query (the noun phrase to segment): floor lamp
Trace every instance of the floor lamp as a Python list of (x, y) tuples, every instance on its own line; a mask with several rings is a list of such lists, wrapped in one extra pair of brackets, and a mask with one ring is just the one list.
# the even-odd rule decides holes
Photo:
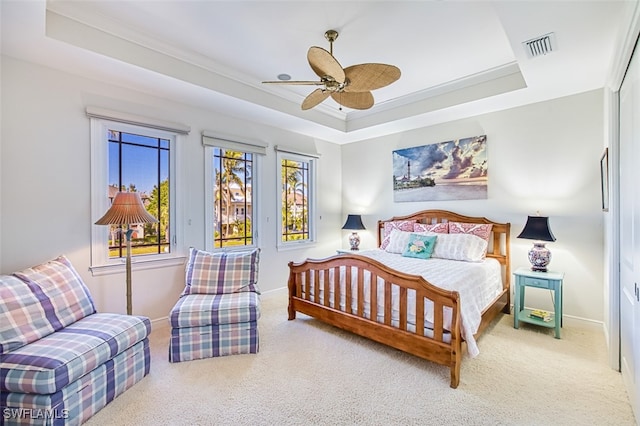
[(103, 217), (94, 223), (97, 225), (126, 225), (126, 282), (127, 314), (132, 315), (132, 298), (131, 275), (131, 236), (133, 232), (130, 226), (131, 224), (150, 223), (157, 223), (157, 219), (147, 212), (138, 192), (118, 192), (115, 197), (110, 207)]

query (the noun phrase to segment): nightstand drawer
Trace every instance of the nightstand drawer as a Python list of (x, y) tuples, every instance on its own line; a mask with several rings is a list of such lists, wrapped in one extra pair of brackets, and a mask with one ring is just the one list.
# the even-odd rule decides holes
[(547, 289), (550, 289), (550, 283), (548, 279), (537, 278), (529, 277), (521, 277), (519, 278), (523, 281), (522, 283), (523, 285), (531, 287), (535, 287)]

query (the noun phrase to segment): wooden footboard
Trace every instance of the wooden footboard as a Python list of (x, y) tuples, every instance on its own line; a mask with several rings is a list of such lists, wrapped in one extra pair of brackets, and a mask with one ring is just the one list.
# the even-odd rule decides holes
[[(363, 256), (349, 254), (320, 260), (309, 260), (303, 263), (289, 263), (290, 272), (289, 283), (289, 320), (295, 319), (296, 312), (301, 312), (348, 331), (451, 368), (451, 387), (458, 387), (461, 351), (459, 293), (445, 291), (430, 284), (420, 276), (410, 275), (395, 271), (376, 261)], [(425, 337), (424, 305), (430, 302), (434, 305), (433, 329), (426, 332), (433, 337)], [(415, 325), (410, 326), (408, 322), (409, 294), (415, 302)], [(396, 320), (398, 325), (392, 325), (393, 293), (398, 297), (399, 314)], [(450, 332), (446, 332), (444, 325), (445, 314), (451, 318)], [(346, 282), (358, 284), (339, 286), (340, 275), (346, 275)], [(365, 300), (369, 300), (370, 311), (365, 315)], [(384, 303), (384, 309), (378, 313), (378, 302)], [(383, 301), (378, 299), (383, 293)], [(381, 316), (382, 322), (377, 321)]]
[[(309, 259), (300, 263), (290, 262), (288, 320), (294, 320), (298, 311), (340, 328), (450, 368), (450, 387), (455, 388), (459, 385), (463, 342), (461, 334), (459, 292), (447, 291), (433, 285), (420, 276), (407, 274), (393, 269), (373, 259), (355, 254), (345, 254), (317, 260)], [(439, 210), (419, 212), (414, 215), (389, 220), (413, 218), (419, 221), (437, 222), (451, 220), (473, 223), (494, 223), (492, 243), (487, 255), (496, 259), (503, 265), (503, 291), (483, 313), (482, 320), (477, 335), (501, 312), (509, 312), (510, 305), (509, 300), (509, 239), (510, 225), (491, 222), (484, 218), (474, 218)], [(433, 318), (425, 318), (425, 308), (428, 304), (433, 306)]]

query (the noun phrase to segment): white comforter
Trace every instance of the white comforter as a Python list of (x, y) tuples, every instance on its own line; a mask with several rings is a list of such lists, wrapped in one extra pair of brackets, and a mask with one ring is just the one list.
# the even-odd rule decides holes
[[(479, 350), (473, 336), (478, 330), (481, 320), (482, 311), (499, 295), (502, 290), (501, 266), (496, 259), (486, 259), (481, 262), (467, 262), (433, 258), (425, 260), (405, 257), (378, 249), (358, 252), (358, 254), (372, 258), (394, 269), (407, 273), (421, 276), (435, 286), (448, 290), (458, 291), (460, 299), (461, 333), (467, 343), (468, 353), (472, 358), (479, 354)], [(408, 321), (415, 326), (415, 300), (409, 304)], [(433, 322), (433, 307), (430, 303), (425, 309), (425, 321)], [(446, 329), (450, 328), (450, 310), (444, 314), (444, 325)], [(367, 291), (365, 291), (366, 317), (369, 311)], [(397, 298), (394, 302), (393, 312), (398, 312)]]

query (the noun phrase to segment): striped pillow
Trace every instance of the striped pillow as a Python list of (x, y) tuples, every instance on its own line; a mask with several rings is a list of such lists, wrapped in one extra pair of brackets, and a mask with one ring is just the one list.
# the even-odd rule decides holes
[(64, 255), (53, 260), (12, 274), (25, 282), (43, 306), (45, 316), (56, 331), (61, 329), (79, 320), (96, 312), (95, 306), (88, 289), (81, 278), (68, 259)]
[(54, 327), (46, 317), (43, 305), (35, 294), (24, 282), (13, 276), (4, 275), (0, 277), (0, 322), (0, 355), (4, 354), (37, 340), (54, 332)]
[(219, 252), (213, 253), (191, 248), (186, 268), (186, 284), (182, 295), (195, 294), (227, 294), (247, 291), (260, 292), (257, 285), (259, 256), (260, 249), (256, 248), (250, 251), (234, 252)]
[(471, 262), (480, 262), (485, 258), (487, 247), (487, 241), (475, 235), (460, 233), (448, 234), (437, 234), (437, 240), (432, 255), (433, 258), (438, 258)]

